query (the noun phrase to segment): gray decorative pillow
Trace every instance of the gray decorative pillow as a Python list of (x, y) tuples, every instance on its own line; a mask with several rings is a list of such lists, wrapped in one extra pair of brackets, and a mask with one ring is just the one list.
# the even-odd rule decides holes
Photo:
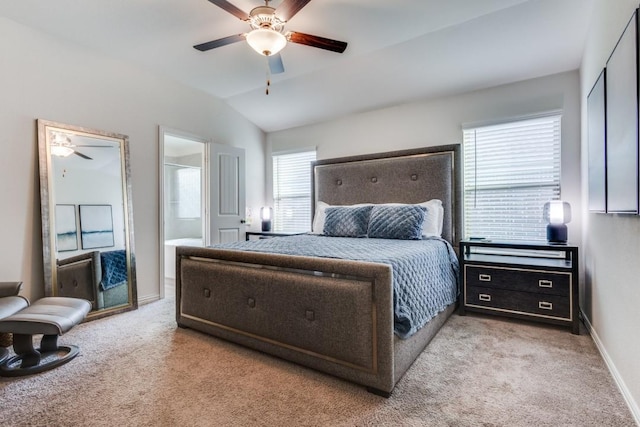
[(422, 238), (422, 230), (427, 208), (417, 205), (381, 205), (373, 207), (370, 216), (367, 237), (374, 238), (398, 239), (407, 240), (418, 240)]
[(323, 231), (324, 235), (336, 237), (363, 237), (367, 235), (369, 215), (373, 206), (347, 207), (332, 207), (325, 209), (326, 216)]

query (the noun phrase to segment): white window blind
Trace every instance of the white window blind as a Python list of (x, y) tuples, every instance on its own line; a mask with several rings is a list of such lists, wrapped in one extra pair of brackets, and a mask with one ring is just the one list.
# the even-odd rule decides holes
[(561, 115), (553, 115), (482, 127), (464, 129), (464, 237), (483, 237), (498, 240), (546, 240), (546, 224), (543, 219), (543, 206), (545, 202), (560, 199), (560, 193)]
[(277, 154), (273, 154), (273, 188), (274, 210), (273, 227), (274, 231), (308, 231), (311, 227), (311, 162), (316, 160), (316, 150), (300, 152)]

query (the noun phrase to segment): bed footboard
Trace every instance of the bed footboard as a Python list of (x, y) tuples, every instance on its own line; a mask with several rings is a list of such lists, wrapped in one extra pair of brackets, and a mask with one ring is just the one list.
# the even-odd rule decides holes
[(208, 248), (178, 247), (176, 261), (176, 318), (179, 326), (191, 328), (352, 381), (389, 394), (398, 380), (394, 376), (394, 347), (391, 269), (389, 265), (341, 260), (223, 250)]

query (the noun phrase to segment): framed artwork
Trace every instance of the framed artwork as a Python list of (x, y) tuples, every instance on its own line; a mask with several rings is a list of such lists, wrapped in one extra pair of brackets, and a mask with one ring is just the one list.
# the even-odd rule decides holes
[(603, 69), (587, 98), (588, 146), (588, 205), (589, 211), (603, 213), (607, 211), (606, 202), (606, 107), (606, 69)]
[(55, 219), (56, 241), (56, 249), (58, 252), (73, 251), (78, 250), (76, 212), (75, 205), (63, 204), (57, 204), (55, 207)]
[(630, 20), (609, 59), (606, 66), (606, 100), (605, 104), (606, 114), (606, 206), (607, 212), (617, 213), (638, 214), (638, 96), (637, 92), (638, 82), (638, 68), (637, 64), (638, 48), (636, 43), (637, 31), (637, 11)]
[(89, 249), (106, 247), (110, 247), (114, 246), (114, 238), (112, 212), (112, 205), (79, 205), (80, 215), (81, 239), (83, 249)]

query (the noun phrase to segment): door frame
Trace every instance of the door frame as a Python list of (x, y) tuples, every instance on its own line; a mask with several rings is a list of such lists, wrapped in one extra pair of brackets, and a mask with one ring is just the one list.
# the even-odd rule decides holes
[(164, 210), (165, 203), (164, 190), (165, 185), (164, 174), (164, 154), (165, 136), (168, 135), (201, 143), (203, 144), (203, 170), (201, 176), (201, 183), (202, 201), (201, 206), (204, 229), (203, 239), (205, 239), (205, 244), (208, 244), (209, 224), (209, 192), (210, 194), (208, 179), (210, 166), (209, 157), (209, 149), (211, 140), (187, 132), (164, 126), (159, 126), (158, 145), (158, 201), (159, 227), (158, 231), (159, 241), (158, 255), (159, 291), (159, 299), (165, 299), (165, 247), (164, 243), (165, 239), (164, 222), (165, 215)]

